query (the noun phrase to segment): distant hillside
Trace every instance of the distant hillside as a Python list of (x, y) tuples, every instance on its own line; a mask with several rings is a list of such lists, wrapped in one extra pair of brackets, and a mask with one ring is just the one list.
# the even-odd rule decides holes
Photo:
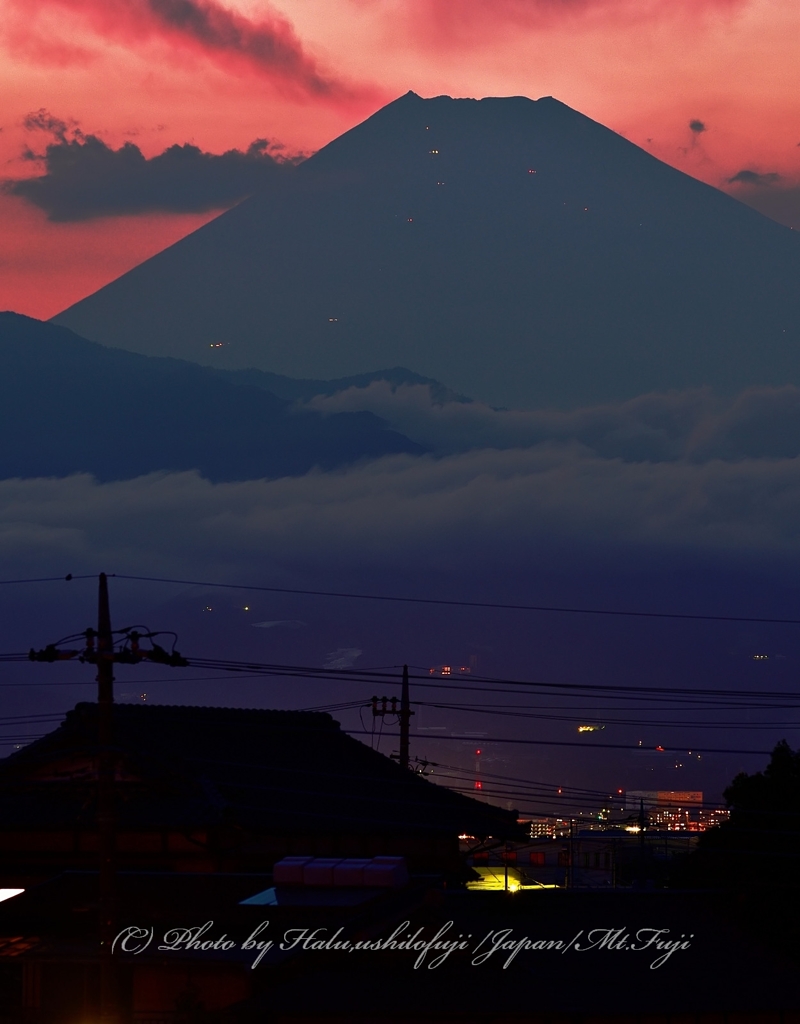
[(730, 394), (752, 385), (800, 384), (800, 237), (723, 193), (668, 166), (613, 132), (552, 98), (423, 99), (410, 92), (338, 138), (273, 185), (57, 316), (54, 320), (105, 344), (234, 369), (250, 366), (302, 378), (341, 378), (384, 366), (404, 366), (492, 404), (506, 407), (579, 406), (627, 399), (643, 393), (708, 385)]
[[(291, 382), (274, 375), (256, 374), (259, 384), (247, 381), (247, 373), (231, 374), (174, 359), (154, 358), (100, 346), (61, 328), (9, 312), (0, 313), (0, 395), (0, 478), (68, 475), (77, 472), (89, 472), (101, 480), (127, 479), (158, 470), (197, 470), (211, 481), (238, 480), (301, 474), (316, 466), (329, 469), (362, 459), (400, 452), (419, 453), (424, 450), (368, 412), (340, 413), (324, 417), (316, 413), (294, 412), (291, 390), (295, 383), (300, 396), (330, 392), (328, 382)], [(262, 386), (268, 381), (283, 389), (285, 397), (279, 397)]]

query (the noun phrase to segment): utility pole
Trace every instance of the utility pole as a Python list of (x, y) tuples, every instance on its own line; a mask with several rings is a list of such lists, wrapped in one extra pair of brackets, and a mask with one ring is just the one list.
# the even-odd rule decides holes
[(639, 886), (644, 888), (646, 881), (645, 852), (645, 831), (648, 820), (643, 805), (643, 799), (640, 797), (640, 806), (638, 819), (639, 827), (639, 869), (638, 873), (639, 877)]
[(106, 573), (101, 573), (99, 577), (97, 644), (98, 720), (99, 743), (98, 760), (98, 823), (100, 854), (99, 890), (100, 946), (100, 1021), (104, 1024), (117, 1024), (117, 980), (112, 951), (116, 911), (115, 810), (115, 759), (113, 747), (113, 672), (114, 650)]
[(388, 714), (397, 716), (400, 727), (400, 736), (399, 753), (390, 755), (393, 759), (397, 759), (400, 766), (407, 769), (410, 767), (409, 740), (410, 717), (415, 713), (410, 710), (408, 665), (404, 665), (403, 669), (400, 706), (398, 711), (396, 697), (391, 697), (391, 707), (387, 707), (388, 697), (380, 697), (381, 707), (378, 707), (379, 697), (372, 696), (372, 711), (373, 717), (384, 717)]
[(401, 696), (401, 703), (399, 716), (400, 724), (400, 739), (399, 760), (400, 766), (407, 769), (409, 765), (409, 744), (410, 718), (413, 713), (410, 709), (408, 664), (403, 666)]
[[(29, 650), (30, 661), (54, 662), (75, 658), (97, 666), (98, 700), (97, 823), (99, 838), (99, 951), (100, 955), (99, 1024), (119, 1024), (121, 1017), (113, 950), (116, 910), (116, 823), (115, 790), (116, 758), (113, 743), (113, 663), (140, 664), (144, 659), (174, 667), (185, 667), (190, 663), (173, 649), (171, 653), (152, 641), (156, 633), (140, 633), (132, 628), (116, 631), (125, 638), (121, 649), (115, 650), (115, 636), (111, 626), (107, 575), (102, 572), (99, 576), (97, 629), (89, 628), (82, 634), (86, 646), (82, 649), (59, 649), (52, 643), (40, 651)], [(141, 648), (141, 639), (151, 639), (151, 647)]]

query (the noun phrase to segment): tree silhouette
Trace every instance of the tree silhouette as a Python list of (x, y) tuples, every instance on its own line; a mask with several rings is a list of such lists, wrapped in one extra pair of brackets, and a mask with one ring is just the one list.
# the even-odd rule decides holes
[(747, 892), (778, 889), (800, 891), (800, 750), (795, 753), (784, 739), (774, 748), (767, 768), (751, 775), (739, 773), (723, 793), (730, 812), (730, 819), (700, 836), (697, 851), (688, 859), (675, 881), (680, 884)]

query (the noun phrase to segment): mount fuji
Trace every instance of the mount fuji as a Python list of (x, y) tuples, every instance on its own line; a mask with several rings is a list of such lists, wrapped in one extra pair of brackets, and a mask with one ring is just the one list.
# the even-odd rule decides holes
[(336, 378), (399, 364), (498, 407), (567, 407), (624, 400), (643, 393), (704, 386), (728, 395), (751, 385), (800, 384), (800, 239), (790, 230), (658, 160), (624, 138), (552, 98), (423, 99), (410, 92), (335, 140), (274, 184), (53, 318), (88, 339), (149, 355), (173, 356), (230, 370), (251, 367), (293, 377)]

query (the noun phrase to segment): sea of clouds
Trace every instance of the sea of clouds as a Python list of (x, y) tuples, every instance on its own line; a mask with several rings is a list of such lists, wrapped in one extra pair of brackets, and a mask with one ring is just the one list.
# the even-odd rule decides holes
[(796, 557), (800, 552), (800, 389), (751, 389), (734, 398), (721, 399), (704, 390), (641, 397), (625, 403), (569, 412), (496, 410), (477, 402), (436, 402), (426, 386), (393, 387), (381, 382), (313, 400), (312, 407), (321, 411), (368, 409), (431, 450), (429, 456), (392, 456), (331, 472), (314, 471), (302, 477), (212, 484), (195, 473), (156, 473), (132, 480), (101, 484), (85, 474), (62, 479), (0, 480), (0, 555), (9, 568), (58, 565), (113, 565), (118, 572), (201, 573), (207, 578), (249, 578), (253, 573), (288, 580), (369, 569), (370, 573), (447, 572), (466, 561), (475, 569), (517, 565), (551, 548), (582, 550), (624, 548), (632, 559), (643, 550)]

